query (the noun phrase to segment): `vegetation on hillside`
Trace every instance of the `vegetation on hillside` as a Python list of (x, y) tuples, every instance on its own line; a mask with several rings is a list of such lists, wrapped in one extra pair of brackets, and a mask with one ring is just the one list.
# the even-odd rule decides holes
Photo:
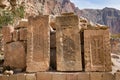
[(20, 19), (24, 17), (24, 12), (25, 14), (24, 7), (22, 6), (18, 6), (20, 7), (14, 8), (11, 10), (5, 10), (1, 8), (0, 9), (0, 28), (4, 26), (9, 24), (13, 24), (16, 19)]

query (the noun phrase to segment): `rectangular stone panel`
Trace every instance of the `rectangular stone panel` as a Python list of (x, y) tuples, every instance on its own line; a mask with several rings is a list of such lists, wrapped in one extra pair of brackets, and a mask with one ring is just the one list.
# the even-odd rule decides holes
[(17, 80), (26, 80), (26, 74), (24, 73), (18, 73), (20, 74), (16, 74), (17, 78)]
[(27, 28), (29, 24), (28, 25), (28, 20), (24, 21), (20, 21), (18, 25), (14, 27), (16, 28), (14, 29), (26, 28)]
[(67, 80), (67, 76), (66, 73), (62, 72), (54, 72), (52, 75), (52, 80)]
[(67, 76), (67, 80), (78, 80), (78, 73), (67, 73), (66, 76)]
[(110, 48), (110, 42), (109, 35), (109, 31), (108, 29), (106, 30), (84, 30), (84, 55), (85, 67), (85, 71), (110, 71), (112, 70), (111, 59), (110, 53), (111, 55)]
[(101, 80), (115, 80), (115, 78), (114, 74), (105, 72), (103, 74), (103, 79)]
[(5, 50), (4, 54), (5, 52), (4, 61), (4, 66), (10, 66), (12, 68), (20, 69), (24, 69), (26, 66), (26, 55), (25, 48), (22, 42), (16, 41), (18, 42), (13, 42), (5, 45)]
[(22, 28), (20, 29), (19, 30), (19, 40), (27, 40), (27, 28)]
[(5, 25), (2, 29), (3, 39), (4, 44), (5, 43), (13, 41), (12, 40), (12, 31), (11, 33), (12, 29), (13, 28), (6, 26)]
[(98, 72), (90, 72), (90, 80), (104, 80), (102, 79), (103, 73), (99, 72)]
[(90, 80), (90, 76), (89, 72), (79, 72), (78, 76), (78, 80)]
[(15, 75), (10, 75), (9, 78), (9, 80), (17, 80), (17, 76)]
[[(38, 78), (35, 80), (52, 80), (52, 75), (53, 77), (52, 72), (37, 72), (36, 77)], [(54, 72), (53, 73), (54, 75)]]
[(36, 75), (34, 74), (26, 74), (26, 80), (36, 80)]
[(12, 34), (13, 37), (12, 38), (13, 41), (17, 41), (19, 37), (18, 38), (19, 34), (18, 36), (18, 30), (14, 30)]
[(37, 16), (35, 17), (29, 17), (29, 24), (27, 38), (27, 67), (26, 71), (28, 72), (32, 72), (45, 71), (49, 70), (50, 54), (50, 30), (48, 25), (49, 17), (47, 16)]
[(74, 15), (61, 15), (63, 16), (58, 16), (56, 19), (56, 47), (57, 47), (56, 51), (57, 61), (57, 70), (60, 71), (81, 71), (82, 69), (81, 54), (80, 41), (79, 26), (79, 21), (78, 16)]

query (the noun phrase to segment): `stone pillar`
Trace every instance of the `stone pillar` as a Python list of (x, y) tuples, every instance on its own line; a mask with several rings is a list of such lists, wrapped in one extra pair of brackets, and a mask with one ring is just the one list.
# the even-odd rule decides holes
[(85, 71), (111, 71), (112, 67), (111, 69), (111, 59), (110, 52), (111, 54), (110, 49), (110, 44), (109, 35), (109, 31), (108, 29), (104, 30), (100, 30), (101, 29), (97, 30), (84, 30), (84, 51), (85, 67)]
[(49, 70), (50, 54), (50, 30), (48, 25), (49, 17), (47, 16), (38, 16), (34, 17), (29, 17), (29, 24), (27, 38), (27, 67), (26, 71), (29, 72), (45, 71)]
[(79, 21), (78, 16), (71, 14), (64, 14), (61, 16), (57, 16), (56, 19), (56, 44), (57, 52), (56, 50), (57, 60), (57, 70), (60, 71), (81, 71), (82, 69), (81, 54), (80, 41), (79, 26)]

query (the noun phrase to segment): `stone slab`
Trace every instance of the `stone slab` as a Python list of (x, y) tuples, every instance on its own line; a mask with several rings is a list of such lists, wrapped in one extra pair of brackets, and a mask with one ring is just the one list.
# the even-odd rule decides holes
[(26, 66), (26, 55), (25, 48), (22, 42), (20, 42), (16, 41), (18, 42), (13, 42), (5, 45), (5, 53), (4, 62), (4, 66), (10, 66), (11, 68), (24, 69)]
[(22, 28), (20, 29), (19, 30), (19, 40), (27, 40), (27, 28)]
[(5, 26), (2, 28), (3, 40), (4, 44), (8, 42), (11, 42), (12, 40), (11, 27)]
[(19, 36), (18, 34), (18, 30), (14, 30), (12, 34), (12, 40), (14, 41), (18, 41), (18, 37), (19, 39), (18, 35)]
[(17, 76), (15, 75), (10, 75), (9, 78), (9, 80), (17, 80)]
[(36, 77), (38, 78), (35, 80), (52, 80), (52, 72), (37, 72)]
[(66, 76), (67, 76), (67, 80), (78, 80), (78, 73), (67, 73)]
[(16, 74), (17, 78), (17, 80), (26, 80), (26, 74), (24, 73), (18, 73), (20, 74)]
[(63, 15), (61, 16), (57, 16), (56, 19), (56, 47), (57, 47), (56, 51), (57, 61), (57, 70), (60, 71), (81, 71), (82, 69), (81, 53), (80, 41), (79, 26), (79, 21), (78, 16), (74, 15)]
[(50, 58), (50, 31), (48, 23), (49, 19), (48, 16), (37, 16), (35, 17), (29, 17), (29, 24), (27, 38), (28, 36), (27, 41), (27, 67), (26, 71), (28, 72), (32, 72), (45, 71), (49, 70)]
[(106, 71), (108, 72), (112, 70), (111, 58), (110, 43), (109, 35), (109, 31), (108, 29), (106, 30), (84, 30), (84, 51), (85, 71)]
[(26, 74), (26, 80), (36, 80), (36, 76), (33, 72), (33, 74)]
[(67, 80), (67, 77), (66, 73), (58, 72), (54, 72), (52, 75), (52, 80)]
[(89, 72), (79, 72), (78, 76), (78, 80), (90, 80), (90, 76)]

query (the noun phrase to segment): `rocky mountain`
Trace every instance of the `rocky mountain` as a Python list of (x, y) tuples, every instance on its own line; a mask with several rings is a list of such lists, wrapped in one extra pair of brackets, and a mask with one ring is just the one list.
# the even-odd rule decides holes
[(106, 8), (108, 7), (105, 8), (101, 10), (95, 9), (97, 10), (93, 9), (88, 9), (80, 10), (80, 12), (81, 16), (82, 16), (88, 19), (89, 20), (93, 21), (92, 22), (101, 24), (109, 26), (110, 28), (111, 33), (120, 33), (120, 11), (116, 9), (112, 8)]
[(25, 16), (36, 15), (43, 14), (47, 15), (49, 14), (56, 15), (60, 15), (60, 13), (67, 12), (75, 12), (78, 16), (82, 17), (81, 16), (86, 18), (91, 21), (95, 23), (97, 23), (109, 26), (110, 28), (111, 33), (118, 33), (116, 34), (120, 33), (120, 11), (116, 9), (111, 8), (107, 8), (107, 7), (103, 9), (99, 10), (101, 9), (86, 9), (80, 10), (79, 8), (75, 7), (74, 3), (73, 3), (69, 0), (0, 0), (0, 7), (7, 9), (6, 8), (6, 7), (10, 9), (12, 9), (9, 7), (14, 7), (18, 5), (24, 5), (25, 9)]

